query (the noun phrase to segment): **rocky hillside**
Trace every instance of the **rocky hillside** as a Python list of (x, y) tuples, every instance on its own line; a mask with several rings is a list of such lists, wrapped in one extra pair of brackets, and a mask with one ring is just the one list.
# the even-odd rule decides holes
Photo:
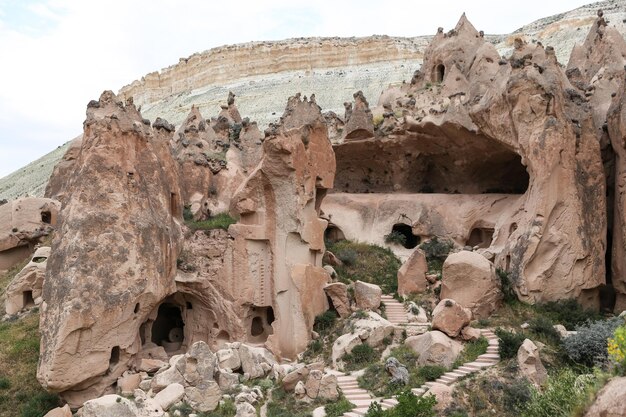
[[(423, 52), (431, 36), (404, 38), (375, 36), (363, 38), (302, 38), (271, 42), (256, 42), (215, 48), (180, 60), (177, 64), (149, 74), (119, 90), (122, 97), (133, 96), (135, 103), (141, 107), (143, 116), (153, 120), (158, 116), (162, 117), (179, 126), (195, 104), (203, 114), (218, 114), (219, 106), (231, 90), (236, 94), (239, 108), (262, 128), (281, 114), (284, 98), (297, 92), (305, 94), (315, 93), (317, 103), (325, 110), (332, 110), (343, 116), (343, 103), (352, 100), (352, 94), (360, 89), (371, 102), (376, 103), (382, 90), (391, 84), (398, 84), (409, 79), (422, 62)], [(588, 5), (565, 13), (540, 19), (507, 35), (492, 35), (487, 37), (502, 55), (510, 55), (515, 37), (524, 37), (528, 42), (537, 41), (554, 47), (559, 63), (566, 65), (574, 44), (582, 43), (599, 8), (604, 9), (606, 19), (622, 33), (626, 35), (626, 7), (618, 0), (607, 0)], [(25, 194), (41, 196), (53, 167), (66, 149), (66, 145), (0, 180), (0, 198), (12, 199)]]

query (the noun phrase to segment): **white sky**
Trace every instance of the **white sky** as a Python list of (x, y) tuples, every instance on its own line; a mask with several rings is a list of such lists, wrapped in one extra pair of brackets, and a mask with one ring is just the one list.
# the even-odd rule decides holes
[(464, 11), (476, 28), (490, 34), (510, 32), (537, 19), (576, 8), (590, 2), (583, 0), (527, 0), (523, 2), (474, 0), (403, 1), (335, 0), (210, 1), (138, 0), (0, 0), (0, 177), (9, 174), (81, 133), (87, 103), (108, 88), (114, 91), (149, 72), (177, 63), (179, 58), (221, 45), (253, 41), (315, 36), (364, 36), (373, 35), (412, 36), (434, 34), (439, 25), (450, 30)]

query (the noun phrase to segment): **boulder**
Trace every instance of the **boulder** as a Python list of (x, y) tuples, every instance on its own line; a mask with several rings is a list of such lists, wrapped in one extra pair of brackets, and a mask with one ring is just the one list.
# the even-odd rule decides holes
[(217, 359), (219, 364), (219, 367), (223, 369), (229, 369), (233, 371), (238, 370), (241, 366), (241, 361), (238, 350), (230, 348), (224, 348), (226, 349), (221, 349), (216, 352)]
[(208, 345), (203, 341), (198, 341), (192, 345), (189, 351), (181, 359), (176, 362), (176, 368), (183, 377), (185, 381), (185, 385), (190, 385), (195, 386), (203, 382), (213, 381), (217, 366), (217, 357), (210, 349)]
[(585, 417), (621, 417), (626, 416), (626, 401), (623, 400), (626, 398), (626, 377), (615, 377), (608, 382), (598, 393), (594, 402), (585, 414)]
[(256, 417), (257, 413), (255, 407), (249, 403), (246, 402), (236, 403), (236, 413), (235, 417)]
[(323, 376), (323, 372), (318, 370), (312, 370), (309, 374), (305, 383), (305, 387), (307, 396), (312, 399), (316, 399), (318, 396), (320, 388), (320, 384)]
[(409, 382), (409, 374), (407, 368), (402, 364), (394, 357), (388, 357), (385, 363), (385, 369), (392, 377), (390, 382), (399, 384), (403, 385), (407, 385)]
[(526, 338), (518, 350), (517, 355), (518, 368), (519, 368), (521, 374), (527, 378), (531, 383), (537, 387), (540, 387), (547, 380), (547, 372), (540, 358), (538, 347), (529, 339)]
[(239, 374), (225, 371), (224, 370), (220, 370), (217, 377), (217, 381), (219, 386), (222, 391), (227, 392), (232, 390), (239, 382)]
[(305, 381), (309, 375), (309, 371), (308, 367), (304, 366), (289, 373), (282, 379), (282, 386), (285, 391), (292, 391), (295, 387), (296, 384), (300, 381)]
[(471, 310), (475, 318), (486, 318), (500, 306), (503, 299), (500, 282), (497, 277), (494, 265), (483, 256), (475, 252), (467, 251), (462, 251), (448, 255), (443, 266), (441, 291), (440, 295), (442, 299), (452, 299)]
[(337, 282), (326, 285), (324, 288), (326, 295), (330, 298), (335, 309), (341, 318), (347, 317), (351, 314), (350, 303), (347, 292), (347, 284)]
[(332, 374), (325, 374), (320, 381), (319, 387), (318, 394), (317, 398), (328, 400), (334, 400), (339, 397), (338, 384), (337, 377)]
[(164, 410), (166, 411), (173, 405), (180, 401), (184, 397), (185, 393), (185, 388), (181, 384), (175, 383), (168, 386), (164, 389), (156, 394), (154, 397), (155, 402)]
[(427, 332), (421, 335), (408, 337), (405, 341), (405, 345), (409, 346), (418, 356), (417, 363), (419, 366), (430, 365), (440, 365), (448, 368), (452, 365), (463, 348), (462, 344), (453, 340), (441, 332), (436, 330)]
[(54, 408), (44, 415), (44, 417), (72, 417), (72, 413), (70, 408), (69, 405), (64, 405), (66, 406)]
[(411, 254), (407, 260), (402, 265), (398, 271), (397, 275), (398, 283), (398, 294), (402, 296), (410, 294), (421, 293), (426, 290), (429, 282), (426, 278), (426, 274), (428, 271), (428, 266), (424, 252), (420, 249), (416, 249)]
[(339, 336), (334, 342), (332, 347), (332, 351), (331, 355), (333, 366), (337, 366), (338, 361), (347, 353), (351, 353), (352, 349), (362, 343), (361, 337), (356, 333), (350, 333)]
[(378, 309), (381, 303), (382, 289), (378, 286), (374, 284), (367, 283), (360, 281), (356, 281), (354, 284), (354, 290), (357, 308), (367, 310), (371, 310)]
[(269, 373), (277, 362), (275, 357), (268, 349), (261, 347), (255, 347), (244, 344), (241, 344), (239, 348), (239, 354), (241, 361), (241, 367), (245, 375), (246, 375), (251, 379), (262, 377)]
[(329, 275), (331, 279), (332, 280), (336, 280), (338, 276), (337, 273), (334, 268), (330, 265), (324, 265), (323, 267)]
[(332, 362), (336, 366), (338, 360), (346, 354), (351, 352), (354, 347), (362, 343), (366, 343), (374, 348), (382, 345), (383, 341), (386, 337), (391, 337), (394, 331), (394, 326), (388, 321), (372, 311), (367, 311), (367, 318), (360, 318), (351, 323), (351, 332), (343, 335), (336, 339), (332, 348)]
[[(177, 383), (183, 385), (186, 383), (185, 379), (176, 366), (169, 366), (158, 371), (154, 376), (151, 382), (151, 388), (154, 392), (158, 392), (163, 389), (172, 384)], [(185, 360), (180, 358), (178, 360)]]
[(425, 309), (413, 302), (410, 302), (408, 306), (407, 313), (407, 318), (410, 323), (428, 323), (428, 316)]
[(222, 396), (222, 393), (217, 382), (213, 381), (200, 382), (196, 387), (186, 387), (184, 391), (184, 399), (192, 408), (198, 411), (205, 412), (212, 411), (216, 409)]
[(461, 336), (464, 341), (474, 341), (479, 339), (482, 335), (481, 330), (468, 326), (463, 328), (461, 332)]
[(431, 384), (428, 390), (423, 396), (434, 395), (437, 401), (435, 406), (435, 410), (441, 415), (447, 407), (451, 404), (452, 400), (452, 396), (453, 388), (445, 384), (435, 382)]
[(81, 410), (81, 417), (138, 417), (138, 412), (137, 408), (133, 402), (121, 396), (110, 394), (85, 402)]
[(553, 327), (555, 331), (556, 331), (560, 338), (566, 338), (569, 334), (567, 330), (564, 325), (559, 324), (555, 324)]
[(455, 337), (459, 335), (462, 329), (470, 323), (472, 317), (472, 313), (469, 309), (465, 308), (455, 301), (451, 299), (442, 299), (434, 309), (432, 315), (432, 328), (436, 330), (440, 330), (451, 337)]
[(119, 393), (124, 396), (128, 396), (133, 394), (134, 390), (138, 388), (142, 380), (142, 376), (139, 374), (127, 374), (117, 379), (117, 388)]

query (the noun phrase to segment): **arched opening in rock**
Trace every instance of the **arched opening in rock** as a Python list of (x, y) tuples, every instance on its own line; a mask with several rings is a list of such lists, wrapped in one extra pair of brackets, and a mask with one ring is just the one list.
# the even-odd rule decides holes
[(393, 225), (391, 233), (387, 237), (388, 243), (395, 243), (399, 244), (408, 249), (412, 249), (416, 247), (420, 242), (420, 237), (413, 234), (411, 226), (407, 224), (403, 223), (398, 223)]
[(50, 211), (44, 211), (42, 212), (41, 213), (41, 218), (42, 222), (47, 224), (51, 224), (52, 220), (52, 216)]
[(30, 291), (24, 291), (23, 294), (23, 308), (26, 308), (33, 307), (35, 304), (33, 296), (33, 292), (29, 290)]
[(409, 194), (522, 194), (526, 192), (530, 178), (520, 156), (506, 144), (453, 124), (441, 126), (427, 124), (417, 126), (409, 135), (381, 141), (353, 141), (334, 146), (337, 164), (334, 193), (364, 194), (369, 193)]
[(445, 66), (442, 64), (438, 64), (435, 69), (435, 78), (436, 82), (440, 83), (443, 82), (445, 75)]
[(261, 307), (253, 306), (250, 311), (249, 322), (250, 333), (248, 338), (250, 342), (259, 343), (264, 343), (273, 332), (271, 325), (275, 319), (273, 308), (271, 306)]
[(109, 362), (109, 371), (113, 370), (118, 363), (119, 363), (120, 357), (120, 346), (116, 346), (111, 349), (111, 350)]
[(182, 316), (181, 309), (178, 305), (170, 303), (164, 303), (159, 306), (157, 317), (152, 325), (151, 337), (151, 341), (156, 344), (163, 347), (168, 352), (173, 352), (180, 349), (184, 340), (184, 328), (185, 324)]
[(491, 244), (493, 238), (494, 230), (493, 228), (474, 227), (471, 231), (468, 239), (466, 243), (467, 246), (483, 248), (488, 248)]
[(326, 229), (325, 232), (325, 240), (331, 243), (334, 243), (343, 240), (345, 240), (345, 236), (342, 230), (337, 226), (333, 224), (329, 224)]

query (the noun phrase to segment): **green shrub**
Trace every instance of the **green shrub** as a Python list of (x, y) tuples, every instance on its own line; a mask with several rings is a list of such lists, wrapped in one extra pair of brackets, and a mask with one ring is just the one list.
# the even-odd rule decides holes
[(419, 376), (423, 378), (426, 381), (433, 381), (437, 379), (447, 372), (447, 370), (445, 367), (436, 365), (427, 365), (419, 368), (417, 372)]
[(343, 397), (334, 402), (326, 405), (324, 409), (326, 413), (326, 417), (340, 417), (345, 413), (353, 409), (356, 406)]
[(530, 385), (525, 378), (517, 379), (513, 381), (509, 384), (503, 384), (503, 392), (502, 401), (505, 409), (512, 411), (512, 415), (520, 415), (521, 412), (531, 399), (532, 390)]
[(482, 336), (477, 340), (466, 343), (463, 350), (457, 358), (454, 363), (452, 367), (456, 368), (463, 365), (464, 363), (471, 362), (475, 361), (477, 357), (487, 352), (488, 344), (488, 340)]
[(554, 328), (554, 323), (549, 318), (542, 316), (537, 316), (529, 321), (529, 330), (538, 335), (542, 335), (549, 340), (555, 343), (560, 343), (560, 337), (558, 333)]
[(523, 334), (513, 333), (500, 328), (496, 328), (495, 332), (499, 339), (499, 354), (502, 359), (507, 359), (512, 358), (516, 356), (519, 349), (526, 337)]
[(436, 404), (436, 398), (432, 395), (418, 397), (409, 390), (407, 390), (399, 394), (396, 399), (397, 399), (398, 403), (395, 407), (384, 410), (382, 408), (378, 402), (373, 402), (370, 406), (366, 415), (366, 417), (434, 417), (436, 414), (434, 407)]
[(186, 221), (186, 225), (193, 231), (202, 230), (209, 230), (220, 229), (227, 230), (230, 225), (238, 222), (227, 213), (221, 213), (212, 217), (207, 220), (199, 221)]
[(384, 293), (391, 294), (397, 291), (397, 273), (401, 265), (400, 261), (393, 253), (390, 249), (374, 245), (352, 242), (347, 240), (343, 240), (330, 244), (328, 249), (336, 255), (344, 264), (336, 267), (335, 268), (340, 280), (345, 283), (358, 280), (379, 285), (382, 289)]
[(536, 308), (538, 312), (549, 317), (555, 323), (564, 325), (568, 330), (572, 330), (577, 326), (581, 325), (589, 321), (596, 321), (602, 318), (600, 314), (592, 310), (586, 310), (573, 299), (569, 299), (538, 304)]
[(501, 283), (501, 288), (503, 295), (505, 303), (509, 304), (516, 301), (517, 299), (516, 293), (515, 293), (513, 285), (507, 272), (497, 267), (496, 271)]
[(28, 397), (22, 408), (20, 417), (40, 417), (44, 415), (50, 410), (59, 406), (60, 404), (58, 395), (45, 392), (40, 392)]
[(355, 369), (361, 366), (363, 366), (377, 359), (377, 354), (375, 350), (369, 345), (363, 342), (362, 344), (355, 346), (350, 353), (343, 356), (343, 361), (347, 364), (350, 369)]
[(6, 377), (0, 377), (0, 389), (7, 389), (11, 388), (11, 384), (10, 380)]
[[(377, 362), (369, 365), (366, 369), (363, 375), (358, 378), (359, 387), (367, 390), (371, 392), (376, 396), (387, 397), (398, 394), (407, 388), (406, 386), (391, 383), (391, 377), (385, 369), (383, 364)], [(409, 387), (419, 387), (426, 381), (419, 373), (419, 369), (417, 363), (418, 356), (411, 348), (406, 345), (401, 345), (391, 350), (390, 356), (394, 357), (402, 364), (406, 367), (409, 373)]]
[(623, 321), (619, 317), (606, 320), (601, 320), (589, 323), (576, 328), (577, 333), (569, 336), (563, 340), (564, 348), (568, 355), (574, 362), (587, 366), (601, 365), (606, 363), (608, 359), (608, 340)]
[(452, 241), (445, 239), (441, 240), (436, 236), (431, 239), (423, 243), (419, 246), (421, 250), (423, 250), (425, 254), (427, 259), (434, 259), (445, 260), (454, 245)]
[(191, 210), (191, 206), (187, 205), (185, 205), (183, 209), (183, 218), (185, 222), (189, 221), (193, 221), (193, 215)]
[(334, 326), (338, 316), (336, 312), (332, 310), (327, 310), (327, 311), (315, 317), (314, 323), (313, 327), (315, 331), (321, 334), (325, 333)]
[(403, 246), (406, 244), (406, 236), (403, 234), (395, 230), (393, 230), (388, 234), (384, 236), (386, 244), (387, 243), (394, 243)]
[(542, 391), (532, 390), (530, 401), (528, 401), (522, 414), (523, 417), (569, 417), (576, 410), (584, 405), (595, 382), (595, 378), (586, 378), (576, 374), (571, 368), (565, 368), (556, 374), (549, 377), (546, 385)]

